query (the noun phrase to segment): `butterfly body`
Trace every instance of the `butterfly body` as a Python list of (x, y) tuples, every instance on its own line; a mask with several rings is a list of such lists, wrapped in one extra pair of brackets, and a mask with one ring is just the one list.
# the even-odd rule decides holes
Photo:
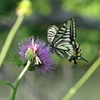
[(76, 64), (78, 60), (82, 59), (86, 61), (88, 61), (81, 57), (81, 50), (80, 46), (76, 41), (75, 43), (76, 35), (75, 20), (76, 19), (71, 18), (66, 21), (64, 23), (61, 27), (62, 28), (58, 28), (54, 25), (53, 24), (50, 28), (49, 26), (47, 37), (49, 43), (53, 50), (58, 56), (62, 58), (66, 58), (71, 62), (75, 63)]

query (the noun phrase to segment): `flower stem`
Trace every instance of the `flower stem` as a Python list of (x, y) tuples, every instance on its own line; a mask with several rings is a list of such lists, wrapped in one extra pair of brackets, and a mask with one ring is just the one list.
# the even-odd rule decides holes
[(2, 48), (0, 55), (0, 67), (6, 55), (12, 41), (16, 32), (21, 24), (23, 20), (24, 16), (22, 15), (23, 16), (18, 16), (17, 20), (16, 21), (8, 35), (4, 45)]
[(72, 87), (62, 100), (69, 100), (77, 91), (87, 80), (93, 73), (100, 64), (100, 56), (89, 69), (81, 79)]
[(9, 100), (15, 100), (15, 97), (19, 83), (22, 78), (29, 67), (31, 63), (32, 62), (28, 61), (27, 64), (20, 74), (15, 81), (13, 85), (14, 88), (15, 86), (15, 90), (13, 87), (11, 90), (9, 96)]

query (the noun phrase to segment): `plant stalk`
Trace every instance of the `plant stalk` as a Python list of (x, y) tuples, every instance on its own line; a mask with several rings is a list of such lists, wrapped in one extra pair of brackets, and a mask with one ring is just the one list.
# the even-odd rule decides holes
[(0, 55), (0, 67), (5, 57), (10, 46), (13, 39), (15, 35), (15, 33), (16, 33), (24, 18), (24, 15), (21, 15), (20, 17), (19, 15), (15, 23), (9, 33), (3, 47), (2, 48)]
[(27, 64), (20, 74), (15, 81), (13, 85), (13, 87), (14, 87), (16, 88), (12, 88), (9, 95), (9, 100), (15, 100), (15, 96), (17, 91), (17, 89), (22, 78), (29, 67), (31, 63), (32, 62), (28, 61)]
[(72, 87), (62, 100), (70, 100), (70, 99), (77, 91), (89, 78), (97, 68), (99, 65), (100, 67), (100, 56), (88, 70), (80, 80)]

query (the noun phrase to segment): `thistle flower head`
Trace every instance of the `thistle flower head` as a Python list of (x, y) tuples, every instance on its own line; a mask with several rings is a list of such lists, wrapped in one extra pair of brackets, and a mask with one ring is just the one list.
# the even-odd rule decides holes
[(27, 38), (27, 39), (20, 43), (19, 44), (19, 51), (20, 59), (21, 59), (23, 63), (25, 63), (29, 60), (31, 61), (31, 65), (29, 70), (37, 70), (45, 74), (46, 73), (50, 73), (52, 69), (55, 69), (54, 65), (54, 61), (53, 57), (51, 60), (52, 53), (51, 55), (50, 46), (48, 45), (46, 45), (46, 43), (38, 39), (34, 40), (34, 38)]

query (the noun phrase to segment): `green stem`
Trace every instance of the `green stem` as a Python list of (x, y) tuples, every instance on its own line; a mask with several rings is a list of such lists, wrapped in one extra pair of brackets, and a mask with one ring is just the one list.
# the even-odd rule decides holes
[(0, 55), (0, 67), (6, 55), (12, 41), (16, 32), (21, 24), (23, 20), (24, 16), (22, 15), (23, 16), (18, 16), (18, 17), (10, 32), (9, 33), (4, 45), (2, 48)]
[(100, 56), (89, 69), (81, 79), (72, 87), (62, 100), (69, 100), (77, 91), (87, 80), (93, 73), (100, 64)]
[(13, 85), (14, 88), (15, 86), (15, 89), (12, 88), (10, 92), (9, 99), (10, 100), (15, 100), (15, 97), (19, 83), (22, 78), (29, 67), (31, 63), (32, 62), (28, 61), (27, 64), (19, 76), (18, 76)]

